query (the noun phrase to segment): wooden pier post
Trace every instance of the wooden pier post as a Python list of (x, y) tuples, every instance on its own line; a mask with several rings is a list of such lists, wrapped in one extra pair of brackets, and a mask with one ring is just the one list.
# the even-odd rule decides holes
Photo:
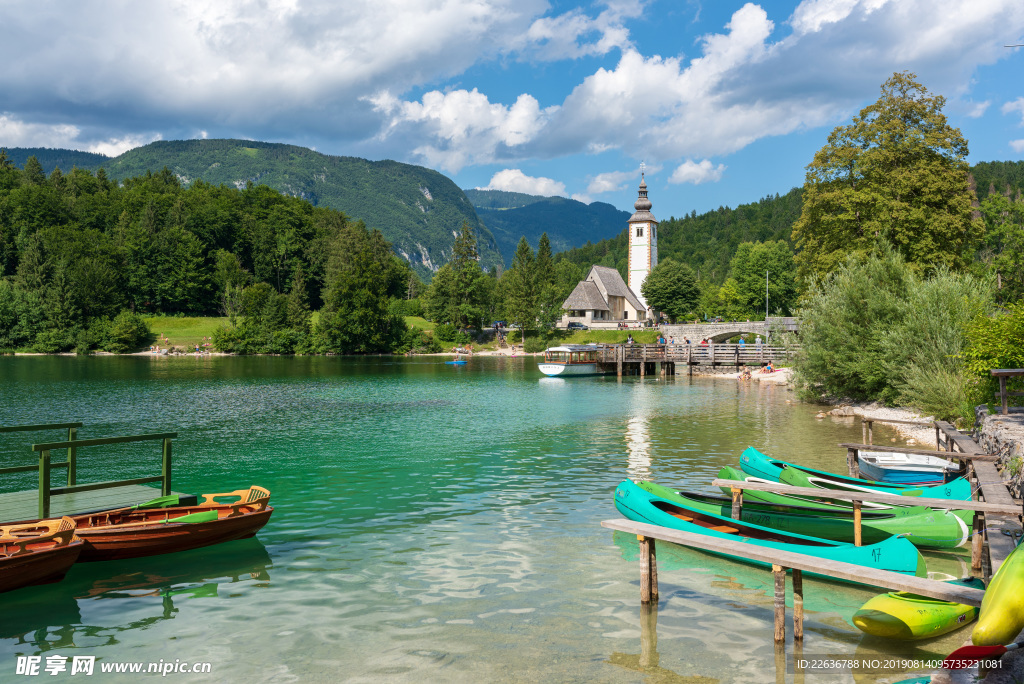
[(646, 373), (647, 353), (647, 345), (642, 345), (641, 350), (640, 377), (645, 377)]
[(742, 504), (742, 490), (734, 487), (731, 488), (732, 500), (731, 517), (737, 520), (741, 520)]
[(692, 344), (687, 344), (686, 360), (688, 371), (688, 376), (692, 377), (693, 373), (692, 356)]
[(854, 535), (854, 540), (855, 546), (862, 546), (863, 542), (862, 537), (862, 502), (858, 500), (852, 501), (853, 509)]
[(973, 533), (972, 542), (971, 565), (972, 569), (977, 570), (982, 570), (982, 561), (985, 523), (984, 513), (980, 511), (976, 511), (974, 515), (972, 527)]
[(39, 479), (38, 496), (38, 514), (40, 519), (50, 518), (50, 490), (51, 456), (49, 450), (41, 450), (39, 458), (38, 475)]
[(873, 443), (873, 420), (866, 420), (867, 426), (867, 444), (872, 445)]
[(658, 596), (658, 587), (656, 553), (655, 538), (637, 534), (640, 552), (641, 586), (641, 603), (657, 602)]
[(786, 569), (774, 563), (772, 569), (774, 577), (774, 642), (779, 643), (785, 641), (785, 597)]
[(847, 457), (849, 473), (851, 477), (858, 478), (860, 477), (859, 468), (857, 457), (858, 453), (857, 449), (852, 447), (848, 449)]
[(620, 345), (616, 347), (616, 365), (617, 377), (621, 378), (623, 374), (623, 366), (624, 346)]
[(170, 438), (164, 438), (162, 447), (162, 488), (161, 492), (162, 496), (169, 496), (172, 490), (171, 484), (172, 470), (172, 443)]
[(658, 610), (656, 602), (641, 605), (641, 648), (639, 664), (641, 668), (657, 667), (659, 663), (659, 655), (657, 651), (657, 618)]
[[(75, 486), (77, 483), (77, 475), (76, 471), (77, 463), (77, 450), (75, 446), (69, 446), (67, 450), (67, 460), (68, 464), (67, 483), (68, 486)], [(68, 442), (74, 442), (77, 436), (77, 427), (70, 427), (68, 430)]]
[(794, 610), (793, 614), (794, 626), (794, 640), (798, 642), (803, 641), (803, 600), (802, 571), (797, 569), (792, 569), (792, 575), (794, 602)]

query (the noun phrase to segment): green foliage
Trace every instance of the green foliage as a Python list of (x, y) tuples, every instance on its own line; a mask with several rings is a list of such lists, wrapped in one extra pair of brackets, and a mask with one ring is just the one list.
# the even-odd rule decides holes
[(1024, 199), (1018, 189), (1015, 199), (1000, 193), (991, 193), (981, 204), (981, 210), (986, 226), (985, 243), (979, 255), (982, 262), (989, 270), (998, 274), (1000, 288), (996, 296), (1000, 302), (1009, 302), (1018, 301), (1024, 298)]
[(971, 396), (971, 384), (958, 358), (966, 343), (965, 325), (988, 310), (990, 303), (990, 283), (942, 268), (929, 278), (917, 273), (897, 252), (883, 243), (879, 252), (863, 258), (852, 257), (833, 276), (812, 288), (801, 314), (801, 354), (797, 365), (798, 379), (808, 393), (892, 403), (904, 401), (949, 419), (960, 415)]
[(521, 326), (521, 339), (525, 341), (525, 330), (534, 326), (538, 312), (538, 285), (535, 256), (527, 240), (524, 236), (520, 241), (510, 270), (503, 275), (503, 309), (509, 322)]
[[(759, 317), (767, 304), (766, 316), (772, 313), (788, 315), (796, 301), (796, 271), (792, 252), (783, 240), (772, 242), (740, 243), (730, 265), (731, 277), (735, 280), (737, 302), (749, 317)], [(768, 296), (766, 301), (766, 287)]]
[(120, 312), (110, 323), (106, 331), (105, 340), (101, 343), (102, 349), (115, 353), (125, 353), (137, 351), (149, 345), (153, 337), (152, 332), (144, 319), (139, 315), (126, 310)]
[(402, 344), (396, 351), (403, 354), (426, 354), (439, 353), (443, 351), (441, 344), (434, 337), (430, 332), (413, 328), (409, 328), (404, 336)]
[(678, 319), (690, 317), (696, 311), (700, 297), (700, 289), (692, 269), (687, 264), (680, 264), (671, 259), (664, 259), (649, 273), (641, 288), (641, 293), (651, 307), (668, 315), (672, 323)]
[(797, 258), (801, 276), (808, 280), (823, 277), (843, 263), (849, 254), (867, 254), (881, 240), (891, 243), (909, 263), (926, 269), (941, 265), (961, 270), (969, 262), (985, 226), (972, 216), (973, 193), (968, 181), (967, 144), (959, 130), (949, 126), (942, 110), (946, 99), (930, 95), (912, 73), (895, 73), (882, 86), (880, 99), (860, 112), (850, 125), (836, 128), (807, 169), (801, 216), (793, 227), (793, 237), (800, 251)]
[[(991, 401), (998, 382), (990, 373), (991, 369), (1004, 368), (1024, 368), (1024, 302), (1018, 302), (991, 316), (980, 315), (974, 318), (967, 327), (968, 344), (961, 354), (967, 370), (973, 381), (977, 383), (982, 400), (986, 403)], [(1008, 386), (1020, 388), (1021, 379), (1008, 379)]]

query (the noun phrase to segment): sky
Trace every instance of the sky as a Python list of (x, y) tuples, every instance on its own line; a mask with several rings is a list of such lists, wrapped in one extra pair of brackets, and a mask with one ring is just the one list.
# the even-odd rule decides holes
[(802, 185), (806, 166), (831, 132), (878, 98), (881, 84), (896, 71), (911, 71), (930, 92), (946, 97), (945, 115), (970, 141), (969, 162), (1024, 159), (1024, 49), (1005, 46), (1024, 42), (1024, 1), (1010, 0), (775, 0), (752, 3), (698, 0), (613, 0), (591, 3), (550, 0), (282, 0), (80, 0), (74, 3), (5, 0), (0, 5), (6, 67), (0, 71), (0, 147), (61, 147), (115, 155), (156, 140), (237, 138), (306, 145), (326, 154), (397, 160), (438, 169), (464, 188), (496, 189), (606, 202), (632, 212), (642, 166), (658, 220), (754, 201)]

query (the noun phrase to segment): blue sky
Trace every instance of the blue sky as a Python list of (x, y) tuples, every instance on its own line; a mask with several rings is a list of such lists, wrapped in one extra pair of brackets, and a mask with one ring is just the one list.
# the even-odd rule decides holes
[(795, 0), (753, 3), (689, 0), (613, 0), (595, 3), (533, 0), (173, 0), (157, 3), (116, 0), (67, 3), (9, 0), (0, 5), (7, 65), (0, 73), (0, 147), (66, 147), (112, 154), (159, 139), (243, 138), (308, 145), (324, 153), (404, 161), (439, 169), (465, 188), (481, 187), (608, 202), (628, 211), (634, 200), (642, 161), (658, 219), (747, 202), (803, 184), (804, 168), (830, 132), (877, 98), (881, 83), (895, 71), (911, 70), (930, 91), (947, 97), (946, 114), (970, 141), (970, 162), (1024, 157), (1024, 49), (1003, 46), (1024, 41), (1024, 3), (1019, 0)]

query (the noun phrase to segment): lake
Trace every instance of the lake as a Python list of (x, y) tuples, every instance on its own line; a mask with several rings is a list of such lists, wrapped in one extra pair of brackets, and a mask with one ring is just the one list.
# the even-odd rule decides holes
[[(98, 662), (209, 662), (211, 675), (175, 675), (182, 681), (255, 682), (415, 681), (776, 682), (770, 573), (661, 543), (658, 549), (661, 596), (655, 616), (641, 613), (636, 539), (600, 528), (600, 520), (618, 517), (611, 498), (616, 484), (627, 476), (708, 491), (711, 479), (750, 445), (776, 457), (843, 472), (846, 452), (835, 445), (862, 439), (859, 422), (814, 418), (820, 407), (799, 403), (787, 388), (703, 377), (545, 378), (532, 358), (473, 358), (466, 367), (444, 365), (444, 358), (234, 357), (0, 357), (0, 425), (84, 421), (79, 438), (175, 431), (174, 490), (203, 493), (260, 485), (272, 491), (273, 517), (257, 538), (163, 557), (75, 565), (63, 583), (6, 593), (0, 625), (0, 682), (14, 678), (16, 655), (96, 656)], [(848, 620), (875, 591), (806, 579), (805, 654), (889, 655), (893, 645), (864, 637)], [(160, 448), (154, 443), (80, 450), (79, 483), (159, 474)], [(2, 436), (0, 467), (34, 462), (27, 444), (64, 438), (55, 432)], [(915, 658), (943, 657), (969, 634), (962, 631), (901, 652)], [(927, 553), (930, 570), (960, 575), (965, 569), (963, 553)], [(3, 491), (33, 487), (32, 474), (3, 480)], [(848, 675), (807, 675), (812, 682), (855, 681)], [(859, 676), (857, 682), (894, 681), (892, 674)], [(893, 434), (876, 426), (879, 442)]]

